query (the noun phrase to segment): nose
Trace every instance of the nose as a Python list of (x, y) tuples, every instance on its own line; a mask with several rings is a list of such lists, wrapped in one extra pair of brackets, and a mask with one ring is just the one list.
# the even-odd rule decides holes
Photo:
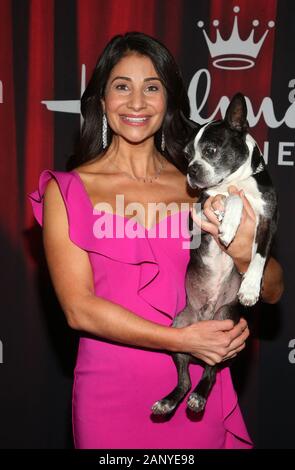
[(146, 107), (146, 103), (144, 93), (140, 90), (133, 90), (132, 95), (131, 93), (130, 98), (128, 104), (128, 108), (138, 111), (145, 108)]
[(191, 176), (196, 176), (200, 170), (201, 166), (197, 163), (195, 162), (191, 164), (189, 164), (188, 168), (188, 172), (190, 175)]

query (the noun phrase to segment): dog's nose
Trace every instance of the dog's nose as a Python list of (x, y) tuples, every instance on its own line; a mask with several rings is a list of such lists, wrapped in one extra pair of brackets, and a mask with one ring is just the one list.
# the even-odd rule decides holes
[(188, 172), (191, 177), (196, 176), (199, 170), (199, 166), (198, 164), (194, 164), (188, 167)]

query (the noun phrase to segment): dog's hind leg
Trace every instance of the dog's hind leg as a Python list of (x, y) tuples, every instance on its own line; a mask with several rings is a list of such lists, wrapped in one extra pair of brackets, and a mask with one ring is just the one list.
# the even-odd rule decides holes
[[(197, 413), (198, 413), (204, 410), (209, 394), (214, 384), (216, 379), (217, 365), (211, 366), (206, 364), (202, 377), (200, 381), (197, 385), (193, 391), (189, 396), (187, 402), (189, 409)], [(237, 301), (235, 300), (230, 303), (222, 306), (221, 306), (215, 314), (213, 319), (220, 320), (229, 319), (233, 320), (234, 324), (238, 323), (239, 317), (239, 312), (237, 308)]]
[(189, 409), (197, 413), (198, 413), (204, 410), (208, 396), (216, 379), (216, 374), (217, 366), (206, 365), (202, 377), (200, 381), (193, 391), (189, 396), (187, 402)]
[(189, 354), (177, 353), (172, 353), (172, 357), (177, 369), (178, 375), (178, 383), (174, 390), (161, 400), (157, 401), (152, 407), (153, 414), (160, 415), (165, 415), (173, 411), (191, 387), (191, 382), (189, 374), (188, 366), (191, 359)]
[(236, 299), (235, 299), (229, 303), (222, 306), (218, 309), (214, 316), (214, 320), (224, 320), (229, 319), (233, 321), (235, 325), (239, 322), (240, 316), (240, 315)]

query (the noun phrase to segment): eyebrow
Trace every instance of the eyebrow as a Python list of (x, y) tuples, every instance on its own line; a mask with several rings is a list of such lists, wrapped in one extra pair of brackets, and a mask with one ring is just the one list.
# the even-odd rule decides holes
[[(119, 79), (123, 80), (132, 81), (130, 77), (118, 76), (114, 77), (114, 78), (111, 83), (112, 83), (116, 80)], [(156, 77), (148, 77), (144, 79), (144, 82), (152, 81), (157, 80), (161, 82), (160, 78)]]

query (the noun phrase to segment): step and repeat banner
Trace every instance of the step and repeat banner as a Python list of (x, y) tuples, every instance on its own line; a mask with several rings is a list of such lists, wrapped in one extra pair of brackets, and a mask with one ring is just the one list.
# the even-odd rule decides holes
[(258, 142), (279, 195), (280, 221), (272, 252), (284, 268), (285, 292), (277, 305), (260, 304), (245, 311), (252, 333), (246, 350), (241, 353), (233, 366), (233, 377), (249, 432), (258, 448), (295, 448), (294, 427), (295, 420), (294, 401), (295, 377), (294, 253), (295, 227), (294, 217), (295, 105), (295, 3), (291, 0), (106, 0), (0, 0), (0, 95), (1, 187), (0, 210), (1, 261), (0, 370), (0, 448), (71, 448), (71, 397), (72, 377), (77, 345), (77, 334), (68, 327), (53, 290), (44, 257), (41, 228), (35, 224), (27, 194), (36, 188), (40, 172), (46, 168), (66, 171), (69, 158), (74, 152), (81, 126), (80, 99), (99, 55), (107, 42), (113, 35), (130, 31), (141, 31), (156, 37), (168, 47), (180, 65), (190, 99), (192, 119), (201, 124), (222, 116), (233, 94), (240, 90), (247, 98), (250, 133)]

